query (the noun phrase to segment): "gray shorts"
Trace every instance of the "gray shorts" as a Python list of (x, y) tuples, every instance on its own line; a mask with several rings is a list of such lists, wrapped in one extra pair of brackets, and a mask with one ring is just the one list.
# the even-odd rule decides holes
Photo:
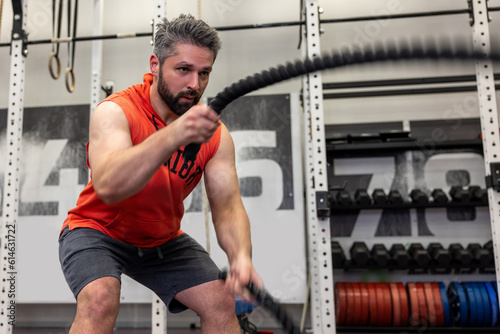
[(174, 299), (175, 294), (181, 291), (200, 284), (219, 279), (220, 271), (203, 247), (187, 234), (183, 234), (159, 246), (152, 248), (139, 248), (116, 240), (99, 231), (88, 228), (76, 228), (71, 231), (66, 227), (59, 237), (59, 255), (61, 266), (67, 282), (75, 297), (89, 283), (99, 278), (106, 277), (115, 277), (121, 281), (121, 273), (125, 274), (155, 292), (162, 300), (172, 313), (178, 313), (188, 308)]

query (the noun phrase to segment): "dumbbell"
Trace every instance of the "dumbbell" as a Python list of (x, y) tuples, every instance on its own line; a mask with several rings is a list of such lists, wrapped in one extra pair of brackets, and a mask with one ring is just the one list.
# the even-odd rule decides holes
[(458, 243), (454, 243), (449, 245), (448, 249), (453, 260), (454, 260), (460, 264), (460, 265), (465, 267), (469, 267), (472, 261), (472, 256), (468, 250), (464, 249), (462, 245)]
[(376, 264), (383, 267), (386, 266), (391, 259), (391, 257), (386, 247), (382, 244), (374, 244), (372, 247), (371, 252), (371, 256), (373, 260), (374, 260)]
[(472, 201), (477, 201), (486, 202), (488, 199), (488, 195), (486, 189), (481, 189), (481, 187), (477, 186), (469, 186), (468, 188), (468, 192), (470, 196)]
[(383, 189), (379, 188), (376, 188), (372, 193), (372, 199), (375, 205), (383, 205), (387, 203), (388, 198)]
[(332, 264), (334, 268), (342, 268), (345, 262), (346, 258), (343, 250), (338, 242), (332, 240), (331, 244), (332, 260)]
[(423, 244), (417, 243), (412, 243), (409, 248), (408, 251), (409, 254), (411, 259), (414, 260), (418, 267), (427, 267), (430, 260), (430, 257), (428, 253), (422, 245)]
[(451, 197), (454, 201), (462, 202), (466, 202), (470, 201), (471, 197), (471, 196), (468, 191), (464, 189), (460, 186), (452, 186), (449, 192), (449, 193)]
[(443, 247), (440, 243), (430, 243), (427, 248), (427, 251), (433, 261), (441, 267), (444, 268), (448, 267), (451, 261), (451, 256), (449, 250), (444, 248)]
[(388, 198), (389, 203), (392, 204), (402, 204), (403, 202), (403, 198), (399, 192), (400, 191), (395, 190), (391, 190), (389, 193)]
[(475, 260), (480, 266), (484, 267), (488, 265), (493, 261), (493, 257), (489, 250), (482, 248), (480, 244), (476, 243), (470, 243), (467, 247), (467, 249), (471, 255), (473, 260)]
[(398, 243), (392, 245), (390, 250), (389, 252), (393, 260), (399, 268), (407, 268), (408, 264), (410, 260), (410, 257), (406, 249), (403, 244)]
[(336, 196), (336, 201), (339, 206), (348, 206), (352, 204), (352, 199), (349, 192), (346, 190), (339, 190)]
[(448, 197), (445, 192), (441, 189), (439, 188), (437, 188), (433, 190), (431, 194), (432, 197), (434, 202), (437, 203), (443, 204), (448, 202)]
[(485, 249), (490, 253), (492, 260), (492, 262), (490, 263), (494, 264), (493, 260), (494, 258), (494, 253), (493, 244), (491, 240), (489, 241), (483, 245), (483, 249)]
[(428, 198), (427, 196), (422, 190), (418, 189), (413, 189), (410, 193), (410, 197), (414, 203), (420, 204), (424, 204), (428, 202)]
[(371, 259), (371, 255), (369, 250), (367, 246), (364, 242), (354, 242), (351, 247), (350, 249), (350, 253), (351, 259), (356, 265), (361, 266), (366, 266), (370, 260)]
[(362, 205), (370, 205), (372, 201), (366, 189), (357, 189), (354, 197), (357, 204)]

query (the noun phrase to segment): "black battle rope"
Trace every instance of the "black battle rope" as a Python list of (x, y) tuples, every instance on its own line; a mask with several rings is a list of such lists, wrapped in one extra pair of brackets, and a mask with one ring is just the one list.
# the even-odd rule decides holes
[[(66, 87), (68, 92), (72, 93), (75, 89), (74, 63), (75, 55), (75, 49), (76, 43), (75, 39), (77, 30), (77, 24), (78, 4), (78, 0), (75, 0), (74, 6), (73, 25), (72, 38), (72, 42), (68, 44), (68, 57), (66, 73)], [(71, 0), (68, 0), (68, 10), (67, 14), (68, 18), (68, 38), (71, 33)]]
[[(300, 334), (300, 328), (294, 325), (292, 319), (286, 311), (279, 302), (272, 297), (265, 289), (260, 289), (252, 283), (250, 282), (248, 286), (246, 287), (259, 304), (261, 304), (269, 311), (270, 311), (281, 324), (284, 329), (290, 334)], [(225, 270), (221, 274), (221, 279), (225, 280), (228, 274)]]
[[(58, 79), (60, 75), (61, 66), (60, 65), (59, 52), (60, 44), (61, 43), (57, 42), (52, 44), (52, 51), (49, 60), (49, 70), (50, 74), (53, 79)], [(55, 39), (55, 38), (59, 39), (61, 35), (63, 0), (59, 0), (58, 12), (57, 19), (57, 27), (56, 24), (56, 0), (53, 0), (52, 3), (52, 38)], [(54, 60), (56, 64), (56, 71), (54, 71), (53, 66)], [(56, 27), (57, 29), (57, 36), (56, 33)]]
[[(464, 39), (458, 39), (453, 42), (448, 39), (441, 39), (438, 44), (432, 38), (425, 41), (417, 39), (411, 41), (403, 40), (398, 43), (391, 41), (366, 45), (361, 49), (350, 49), (346, 48), (312, 59), (298, 60), (274, 67), (240, 80), (227, 87), (217, 95), (208, 105), (219, 114), (227, 105), (239, 97), (264, 87), (313, 72), (345, 66), (370, 62), (421, 59), (456, 59), (460, 60), (483, 59), (499, 60), (500, 56), (498, 50), (492, 51), (490, 55), (486, 55), (479, 50), (468, 47)], [(200, 144), (188, 144), (185, 149), (183, 155), (186, 161), (194, 161), (200, 148)]]

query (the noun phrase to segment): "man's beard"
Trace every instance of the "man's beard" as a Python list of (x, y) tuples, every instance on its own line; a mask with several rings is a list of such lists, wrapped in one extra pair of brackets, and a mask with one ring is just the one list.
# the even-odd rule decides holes
[[(176, 115), (181, 116), (193, 106), (197, 104), (200, 99), (200, 95), (196, 91), (190, 90), (181, 91), (176, 95), (173, 94), (164, 80), (163, 81), (162, 71), (160, 70), (158, 81), (157, 91), (171, 111), (175, 113)], [(185, 96), (188, 97), (194, 97), (194, 100), (191, 102), (180, 102), (180, 99)]]

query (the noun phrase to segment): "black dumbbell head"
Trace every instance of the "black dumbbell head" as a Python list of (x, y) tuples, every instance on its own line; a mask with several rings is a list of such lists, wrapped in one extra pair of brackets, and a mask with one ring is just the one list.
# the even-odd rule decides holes
[(405, 268), (407, 267), (410, 260), (410, 257), (407, 250), (406, 249), (403, 244), (393, 244), (389, 252), (393, 260), (396, 264), (397, 266), (401, 268)]
[(367, 205), (371, 204), (371, 200), (372, 201), (366, 189), (357, 189), (355, 193), (355, 200), (357, 204), (363, 205)]
[(403, 198), (399, 192), (400, 191), (395, 190), (391, 190), (389, 193), (388, 198), (389, 203), (394, 204), (402, 204), (404, 200), (403, 199)]
[(377, 265), (382, 266), (386, 266), (391, 259), (389, 252), (383, 244), (374, 244), (371, 250), (371, 256)]
[(437, 188), (433, 190), (431, 194), (432, 197), (434, 202), (437, 203), (443, 204), (448, 202), (448, 197), (444, 191), (441, 189)]
[(338, 206), (348, 206), (352, 204), (352, 200), (351, 196), (347, 190), (339, 190), (336, 196), (336, 202)]
[(410, 197), (414, 203), (423, 204), (427, 203), (428, 202), (428, 198), (427, 196), (422, 190), (418, 189), (413, 189), (410, 193)]
[(368, 248), (364, 242), (354, 242), (351, 247), (350, 250), (351, 261), (353, 261), (356, 265), (363, 266), (367, 265), (371, 258), (371, 256), (370, 252)]

